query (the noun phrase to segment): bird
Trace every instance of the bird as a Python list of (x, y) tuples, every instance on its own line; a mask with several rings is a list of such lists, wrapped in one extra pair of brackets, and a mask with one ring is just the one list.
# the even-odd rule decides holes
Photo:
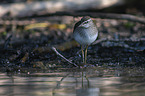
[(87, 58), (87, 52), (88, 46), (96, 40), (98, 36), (98, 31), (96, 26), (90, 16), (84, 16), (83, 18), (74, 25), (73, 36), (74, 38), (81, 46), (82, 55), (83, 63), (86, 64)]

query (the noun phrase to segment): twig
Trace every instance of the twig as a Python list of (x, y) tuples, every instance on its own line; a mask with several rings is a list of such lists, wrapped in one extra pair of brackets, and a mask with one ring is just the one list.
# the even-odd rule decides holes
[[(3, 20), (0, 19), (0, 24), (4, 24), (5, 23), (7, 25), (11, 25), (12, 23), (13, 22), (18, 24), (19, 25), (25, 25), (30, 24), (37, 22), (37, 21), (34, 22), (34, 20), (25, 20), (29, 17), (30, 18), (32, 18), (39, 21), (40, 20), (38, 20), (40, 16), (42, 18), (43, 17), (45, 21), (49, 16), (72, 16), (76, 17), (81, 16), (89, 16), (94, 18), (109, 19), (115, 19), (122, 20), (126, 20), (134, 22), (139, 22), (137, 23), (145, 24), (145, 18), (143, 17), (136, 16), (128, 14), (123, 14), (107, 13), (103, 13), (87, 12), (57, 12), (55, 13), (54, 13), (50, 14), (52, 13), (47, 13), (42, 15), (41, 13), (41, 15), (37, 14), (29, 16), (23, 17), (17, 17), (17, 20), (14, 21), (13, 19), (11, 23), (10, 21), (5, 19)], [(23, 19), (24, 20), (19, 20), (19, 19)], [(41, 21), (43, 21), (42, 19)]]
[[(131, 42), (129, 41), (134, 42), (136, 42), (143, 41), (144, 43), (145, 39), (145, 38), (133, 39), (113, 39), (103, 38), (98, 40), (97, 40), (91, 45), (93, 45), (104, 42), (108, 41), (111, 42), (117, 42), (117, 46), (118, 46), (131, 49), (134, 50), (139, 50), (137, 48), (131, 47), (127, 44), (125, 42)], [(124, 42), (123, 43), (122, 43), (119, 45), (120, 42)], [(121, 46), (121, 44), (122, 44), (122, 45)], [(115, 45), (114, 44), (114, 46), (115, 46)]]
[(128, 14), (122, 14), (108, 13), (103, 13), (89, 12), (58, 12), (50, 15), (57, 16), (65, 16), (63, 15), (72, 16), (76, 16), (74, 17), (81, 16), (89, 16), (95, 18), (110, 19), (119, 19), (126, 20), (134, 22), (138, 22), (144, 24), (145, 24), (145, 18), (144, 17), (140, 17)]
[(55, 47), (52, 47), (52, 50), (59, 56), (71, 64), (76, 65), (74, 66), (79, 67), (78, 65), (72, 62), (67, 59), (57, 51)]
[(55, 89), (59, 88), (62, 81), (67, 77), (68, 77), (69, 73), (67, 74), (63, 77), (62, 77), (60, 81), (58, 81), (56, 87), (54, 89), (53, 87), (52, 94), (55, 94)]
[(97, 43), (103, 42), (109, 39), (107, 38), (101, 38), (103, 39), (96, 40), (92, 45), (99, 44)]
[(132, 39), (127, 39), (129, 38), (123, 39), (114, 39), (102, 38), (103, 39), (96, 40), (92, 45), (98, 44), (98, 43), (107, 41), (118, 42), (133, 41), (135, 42), (140, 41), (145, 41), (145, 38)]
[(4, 49), (8, 49), (7, 48), (10, 43), (12, 36), (11, 34), (6, 40), (4, 44)]
[[(55, 13), (51, 13), (53, 14), (48, 13), (43, 15), (38, 15), (36, 14), (29, 17), (29, 18), (40, 17), (56, 16), (72, 16), (76, 17), (81, 16), (89, 16), (95, 18), (110, 19), (115, 19), (126, 20), (134, 22), (136, 22), (140, 23), (145, 24), (145, 18), (143, 17), (136, 16), (128, 14), (122, 14), (108, 13), (103, 13), (89, 12), (57, 12)], [(23, 16), (22, 18), (24, 18)]]

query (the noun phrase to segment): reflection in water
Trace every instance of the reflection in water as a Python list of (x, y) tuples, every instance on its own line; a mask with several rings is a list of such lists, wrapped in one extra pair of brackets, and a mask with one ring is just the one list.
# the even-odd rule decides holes
[(76, 92), (77, 96), (99, 96), (100, 89), (98, 88), (92, 88), (82, 89), (83, 88), (76, 90)]
[[(23, 74), (25, 73), (17, 74), (13, 75), (4, 73), (0, 73), (0, 96), (28, 96), (129, 96), (127, 95), (136, 96), (140, 96), (145, 94), (145, 74), (144, 69), (135, 68), (133, 69), (117, 69), (109, 68), (111, 69), (98, 68), (97, 70), (95, 69), (84, 70), (84, 72), (74, 71), (76, 72), (65, 72), (41, 73)], [(83, 76), (84, 78), (81, 77)]]

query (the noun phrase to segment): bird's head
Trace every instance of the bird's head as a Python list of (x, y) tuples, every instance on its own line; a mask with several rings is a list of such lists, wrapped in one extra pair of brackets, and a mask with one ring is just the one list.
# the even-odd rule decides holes
[(93, 23), (92, 19), (88, 16), (84, 16), (86, 17), (83, 17), (80, 21), (76, 23), (74, 29), (78, 28), (76, 27), (81, 27), (86, 28), (90, 27)]

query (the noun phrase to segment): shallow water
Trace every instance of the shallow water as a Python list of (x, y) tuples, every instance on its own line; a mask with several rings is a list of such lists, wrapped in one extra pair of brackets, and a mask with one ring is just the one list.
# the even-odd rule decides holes
[(55, 70), (51, 71), (52, 70), (39, 71), (35, 72), (31, 72), (27, 70), (27, 72), (23, 72), (7, 73), (0, 73), (0, 96), (130, 96), (144, 96), (145, 92), (145, 72), (144, 68), (139, 67), (133, 68), (113, 68), (98, 67), (96, 68), (89, 68), (84, 70), (80, 69)]

